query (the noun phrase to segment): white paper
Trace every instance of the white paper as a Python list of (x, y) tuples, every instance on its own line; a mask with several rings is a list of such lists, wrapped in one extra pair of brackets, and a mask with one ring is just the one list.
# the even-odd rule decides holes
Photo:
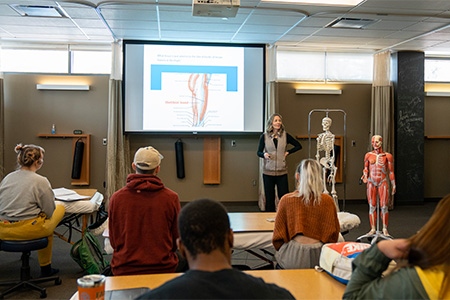
[(53, 189), (53, 191), (57, 200), (66, 201), (75, 201), (80, 200), (87, 199), (91, 198), (88, 196), (84, 196), (80, 195), (74, 191), (69, 189), (63, 188), (55, 188), (57, 189)]

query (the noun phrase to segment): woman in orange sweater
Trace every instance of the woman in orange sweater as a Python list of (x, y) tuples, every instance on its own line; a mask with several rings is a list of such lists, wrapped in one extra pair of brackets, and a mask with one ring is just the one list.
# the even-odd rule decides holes
[(328, 195), (322, 193), (323, 185), (320, 166), (315, 160), (309, 159), (305, 159), (298, 165), (295, 175), (298, 183), (297, 190), (282, 197), (280, 201), (275, 221), (275, 225), (272, 242), (277, 251), (275, 255), (277, 262), (277, 268), (288, 269), (304, 269), (313, 268), (318, 265), (321, 248), (324, 243), (333, 243), (338, 241), (340, 229), (336, 208), (333, 199)]

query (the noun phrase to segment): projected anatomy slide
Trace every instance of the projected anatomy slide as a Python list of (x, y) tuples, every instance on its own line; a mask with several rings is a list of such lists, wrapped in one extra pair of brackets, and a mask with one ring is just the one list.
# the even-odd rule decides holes
[(243, 130), (244, 100), (243, 82), (244, 54), (243, 49), (226, 47), (197, 47), (154, 45), (146, 45), (144, 52), (144, 81), (143, 128), (164, 131), (212, 131), (224, 129), (239, 131)]

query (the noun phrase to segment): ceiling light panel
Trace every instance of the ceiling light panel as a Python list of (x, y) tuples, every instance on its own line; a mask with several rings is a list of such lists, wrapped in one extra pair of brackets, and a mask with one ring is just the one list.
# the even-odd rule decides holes
[(336, 6), (355, 6), (362, 2), (364, 0), (262, 0), (262, 2), (283, 3), (288, 3), (314, 5)]
[(57, 7), (51, 6), (24, 5), (12, 4), (13, 5), (8, 5), (15, 11), (22, 16), (39, 17), (56, 17), (60, 18), (62, 17), (66, 17), (64, 13)]
[(325, 27), (331, 28), (350, 29), (363, 29), (374, 23), (378, 22), (380, 20), (375, 19), (371, 19), (351, 18), (339, 18), (334, 21)]

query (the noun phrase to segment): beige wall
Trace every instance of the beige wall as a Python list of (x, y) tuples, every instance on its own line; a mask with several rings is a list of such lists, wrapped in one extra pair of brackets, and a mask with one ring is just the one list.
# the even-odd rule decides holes
[[(108, 76), (61, 76), (39, 75), (5, 74), (5, 141), (6, 173), (15, 169), (15, 155), (13, 148), (18, 143), (33, 143), (43, 146), (46, 150), (45, 163), (40, 173), (48, 178), (54, 187), (71, 187), (72, 151), (72, 139), (45, 139), (36, 137), (37, 134), (50, 133), (52, 123), (56, 124), (57, 133), (71, 134), (74, 129), (80, 129), (87, 134), (91, 134), (91, 181), (90, 188), (96, 188), (104, 192), (106, 146), (102, 146), (102, 138), (106, 137), (107, 117)], [(189, 201), (202, 197), (208, 197), (221, 201), (257, 201), (258, 187), (252, 184), (255, 179), (258, 183), (258, 160), (256, 153), (259, 136), (226, 135), (221, 137), (221, 185), (203, 185), (203, 141), (201, 137), (159, 135), (161, 136), (135, 135), (131, 137), (131, 150), (133, 154), (137, 148), (146, 145), (153, 145), (165, 156), (161, 168), (160, 176), (167, 187), (176, 191), (180, 196), (181, 201)], [(291, 83), (279, 83), (277, 90), (278, 100), (278, 110), (282, 115), (288, 132), (292, 135), (308, 135), (308, 114), (313, 109), (343, 109), (347, 114), (347, 161), (346, 200), (365, 199), (365, 185), (358, 184), (362, 171), (364, 154), (369, 150), (369, 133), (371, 84), (350, 84), (342, 85), (343, 95), (295, 95), (295, 89), (298, 85)], [(450, 192), (450, 176), (447, 175), (450, 164), (448, 140), (434, 141), (427, 140), (425, 146), (425, 197), (441, 197)], [(425, 131), (427, 135), (450, 135), (450, 123), (446, 120), (450, 114), (450, 99), (427, 96), (425, 107)], [(91, 85), (91, 91), (36, 91), (36, 83), (56, 82), (80, 82)], [(176, 178), (175, 151), (175, 143), (179, 137), (183, 141), (186, 179)], [(293, 172), (300, 159), (308, 157), (308, 140), (301, 140), (304, 149), (288, 157), (290, 188), (294, 188)], [(343, 116), (338, 113), (330, 113), (333, 123), (331, 130), (336, 135), (343, 135)], [(314, 113), (311, 119), (311, 134), (316, 134), (322, 131), (320, 124), (324, 113)], [(340, 200), (344, 197), (343, 184), (338, 184), (337, 189)], [(236, 147), (231, 147), (231, 140), (236, 140)]]
[[(103, 185), (105, 178), (105, 167), (106, 147), (102, 145), (102, 138), (106, 137), (107, 127), (107, 118), (108, 76), (66, 76), (5, 74), (5, 171), (9, 173), (16, 168), (16, 154), (13, 149), (17, 143), (30, 143), (40, 145), (46, 150), (44, 165), (39, 173), (48, 178), (54, 188), (61, 187), (70, 188), (73, 157), (72, 148), (72, 139), (52, 138), (53, 139), (38, 138), (37, 134), (51, 134), (51, 125), (56, 124), (56, 134), (73, 134), (73, 130), (78, 129), (82, 130), (84, 134), (91, 134), (90, 158), (90, 188), (97, 188), (100, 192), (104, 192)], [(64, 83), (89, 84), (92, 88), (88, 91), (43, 91), (35, 89), (37, 83)]]
[(450, 166), (450, 123), (449, 119), (450, 113), (450, 97), (431, 97), (427, 96), (425, 99), (425, 136), (446, 136), (448, 139), (425, 139), (424, 152), (424, 158), (425, 168), (424, 170), (425, 198), (441, 198), (450, 192), (450, 178), (449, 174)]
[[(316, 109), (340, 109), (346, 112), (346, 147), (347, 151), (346, 162), (346, 187), (345, 196), (346, 200), (355, 199), (365, 199), (366, 186), (358, 183), (362, 173), (364, 156), (368, 149), (370, 121), (370, 106), (371, 84), (348, 84), (340, 86), (343, 91), (341, 95), (312, 95), (296, 94), (294, 90), (300, 86), (295, 83), (280, 83), (278, 88), (279, 106), (279, 111), (282, 115), (287, 131), (294, 136), (299, 135), (308, 136), (308, 117), (311, 110)], [(296, 165), (301, 159), (308, 158), (309, 146), (308, 139), (301, 141), (303, 148), (298, 154), (294, 154), (288, 161), (290, 186), (294, 186), (294, 172)], [(331, 131), (337, 136), (344, 136), (344, 115), (339, 112), (330, 112), (329, 117), (333, 120)], [(311, 135), (316, 135), (322, 132), (321, 120), (325, 116), (325, 112), (316, 112), (311, 114)], [(338, 199), (344, 199), (344, 184), (337, 184)], [(311, 158), (315, 157), (315, 142), (312, 140), (311, 151)], [(351, 140), (355, 141), (355, 147), (351, 146)]]

